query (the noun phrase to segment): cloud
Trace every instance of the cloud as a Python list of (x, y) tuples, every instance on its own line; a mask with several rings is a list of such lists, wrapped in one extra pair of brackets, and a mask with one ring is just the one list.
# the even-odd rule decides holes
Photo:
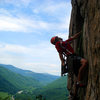
[(64, 23), (60, 22), (62, 23), (54, 23), (56, 22), (50, 23), (45, 21), (32, 19), (25, 18), (19, 17), (15, 17), (2, 15), (0, 17), (0, 30), (2, 31), (6, 31), (21, 32), (32, 32), (42, 30), (46, 30), (44, 31), (51, 30), (65, 30), (66, 29), (68, 25)]
[(48, 42), (40, 42), (42, 43), (31, 45), (26, 46), (20, 45), (10, 44), (4, 43), (0, 43), (0, 52), (3, 53), (9, 53), (7, 52), (11, 53), (15, 53), (16, 55), (20, 54), (19, 55), (21, 54), (28, 55), (32, 57), (44, 57), (48, 56), (46, 57), (51, 56), (51, 53), (57, 51), (52, 47), (54, 46), (50, 46), (52, 45)]
[(8, 4), (12, 5), (16, 7), (21, 7), (22, 6), (26, 7), (30, 4), (32, 0), (0, 0), (1, 4)]
[[(57, 13), (58, 12), (58, 10), (65, 9), (66, 6), (65, 6), (66, 4), (65, 3), (60, 3), (59, 4), (57, 3), (57, 4), (50, 4), (50, 3), (47, 4), (47, 3), (45, 4), (45, 9), (44, 9), (44, 5), (40, 6), (39, 11), (41, 9), (41, 11), (51, 14), (52, 13), (53, 14), (53, 13)], [(41, 8), (42, 8), (42, 9)]]
[[(68, 29), (69, 27), (69, 23), (70, 17), (69, 15), (70, 3), (65, 2), (61, 2), (57, 3), (52, 0), (50, 0), (46, 1), (41, 4), (39, 4), (39, 6), (37, 1), (27, 0), (16, 0), (18, 1), (12, 0), (3, 0), (5, 1), (0, 1), (3, 2), (5, 4), (10, 5), (8, 4), (12, 4), (14, 5), (14, 9), (6, 9), (6, 6), (5, 8), (1, 8), (0, 11), (0, 31), (4, 31), (21, 32), (38, 32), (43, 30), (46, 31), (55, 31), (59, 30), (59, 31)], [(28, 7), (25, 13), (24, 11), (25, 9), (24, 7), (26, 5), (31, 7)], [(15, 5), (20, 5), (19, 9), (15, 8)], [(22, 4), (24, 5), (23, 8), (20, 7), (22, 7), (21, 3)], [(32, 9), (34, 13), (33, 14), (31, 11)], [(30, 14), (30, 17), (29, 14), (27, 12), (31, 12)], [(36, 5), (34, 4), (35, 2), (36, 4)], [(32, 6), (33, 3), (34, 6)], [(31, 5), (30, 4), (31, 2)]]
[(60, 65), (58, 61), (59, 61), (58, 55), (55, 49), (56, 48), (54, 48), (47, 43), (42, 43), (37, 45), (33, 45), (26, 47), (27, 46), (16, 45), (1, 43), (0, 44), (0, 63), (9, 64), (11, 64), (23, 69), (31, 70), (35, 72), (45, 73), (49, 73), (59, 75), (60, 71), (60, 69), (59, 65)]
[[(70, 2), (64, 2), (63, 0), (62, 2), (55, 2), (54, 0), (47, 0), (43, 2), (42, 4), (39, 5), (38, 7), (35, 7), (35, 8), (33, 7), (33, 12), (35, 10), (38, 11), (40, 13), (40, 12), (44, 12), (44, 13), (53, 14), (53, 15), (59, 14), (60, 15), (61, 13), (66, 13), (70, 11), (65, 11), (67, 10), (70, 9), (71, 5)], [(63, 12), (60, 11), (63, 11)], [(65, 10), (65, 9), (67, 9)], [(60, 12), (60, 14), (59, 13)], [(52, 15), (51, 16), (52, 16)]]
[[(70, 3), (64, 0), (18, 0), (0, 0), (0, 4), (2, 8), (0, 8), (0, 31), (2, 31), (3, 36), (6, 36), (6, 34), (10, 34), (13, 39), (8, 39), (4, 40), (2, 37), (1, 41), (5, 41), (10, 43), (5, 43), (1, 42), (0, 45), (0, 63), (9, 64), (11, 64), (19, 67), (25, 69), (29, 69), (33, 71), (40, 72), (47, 72), (55, 74), (59, 74), (60, 68), (60, 62), (58, 54), (56, 51), (55, 47), (50, 44), (47, 39), (50, 38), (51, 35), (57, 35), (65, 39), (67, 38), (67, 34), (66, 31), (67, 31), (69, 27), (70, 15), (70, 11), (69, 9), (71, 8)], [(15, 38), (16, 33), (17, 34), (22, 37), (26, 36), (24, 37), (28, 40), (23, 40), (25, 41), (25, 43), (19, 43), (22, 41), (18, 41), (21, 39)], [(29, 41), (26, 37), (29, 35), (35, 37), (35, 40), (37, 40), (36, 36), (37, 37), (39, 37), (38, 40), (39, 40), (37, 43), (32, 40), (32, 43), (30, 39)], [(16, 40), (16, 44), (9, 44), (11, 43), (15, 43)], [(26, 34), (23, 33), (27, 33), (27, 36)], [(26, 43), (27, 41), (29, 42), (27, 43)], [(36, 34), (39, 33), (38, 35)], [(23, 44), (25, 45), (20, 45)]]
[(8, 31), (23, 32), (32, 32), (35, 28), (35, 30), (40, 29), (47, 29), (48, 27), (48, 23), (42, 21), (38, 21), (25, 18), (10, 17), (8, 16), (0, 16), (0, 30), (3, 31)]
[(16, 55), (20, 54), (19, 55), (21, 54), (28, 55), (32, 57), (52, 57), (50, 56), (54, 57), (53, 56), (52, 54), (51, 56), (52, 52), (56, 53), (56, 51), (54, 47), (48, 42), (41, 42), (41, 43), (28, 46), (17, 45), (11, 44), (1, 43), (0, 46), (0, 52), (7, 53), (5, 52), (9, 53), (7, 52), (12, 53), (16, 53)]
[(19, 45), (6, 44), (1, 44), (0, 47), (0, 51), (5, 52), (10, 52), (17, 53), (26, 54), (26, 53), (31, 51), (29, 48)]
[[(24, 69), (29, 69), (33, 71), (34, 71), (38, 72), (37, 71), (40, 73), (47, 73), (56, 75), (60, 75), (60, 66), (55, 64), (55, 65), (50, 64), (46, 63), (27, 63), (25, 64)], [(25, 66), (28, 66), (28, 68), (26, 67)], [(35, 70), (33, 70), (33, 69), (34, 69)]]
[(45, 17), (46, 16), (49, 20), (50, 19), (52, 23), (52, 21), (56, 21), (59, 22), (55, 24), (53, 23), (55, 26), (56, 27), (57, 26), (59, 30), (59, 28), (62, 29), (66, 29), (67, 28), (68, 30), (69, 26), (70, 17), (71, 9), (71, 3), (69, 2), (57, 2), (59, 3), (52, 1), (54, 0), (49, 1), (51, 0), (48, 0), (48, 2), (46, 2), (37, 7), (33, 8), (31, 9), (33, 9), (33, 13), (35, 13), (39, 15), (39, 14), (43, 13)]
[(11, 15), (8, 11), (8, 10), (1, 8), (0, 9), (0, 15), (11, 16)]

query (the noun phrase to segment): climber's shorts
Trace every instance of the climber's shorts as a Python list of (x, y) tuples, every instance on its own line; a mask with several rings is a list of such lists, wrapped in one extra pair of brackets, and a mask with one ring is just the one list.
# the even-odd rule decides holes
[(78, 76), (79, 69), (81, 66), (81, 59), (83, 58), (76, 55), (71, 55), (68, 57), (69, 59), (68, 63), (72, 63), (68, 66), (71, 67), (72, 65), (73, 69), (72, 68), (69, 70), (73, 70), (76, 76)]

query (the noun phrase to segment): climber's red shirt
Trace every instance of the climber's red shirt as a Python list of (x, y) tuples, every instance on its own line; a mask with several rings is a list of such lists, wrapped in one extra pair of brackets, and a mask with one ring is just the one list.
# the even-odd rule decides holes
[(71, 38), (65, 41), (58, 41), (55, 45), (55, 47), (59, 53), (68, 55), (73, 54), (74, 54), (74, 51), (70, 44), (71, 43), (73, 39)]

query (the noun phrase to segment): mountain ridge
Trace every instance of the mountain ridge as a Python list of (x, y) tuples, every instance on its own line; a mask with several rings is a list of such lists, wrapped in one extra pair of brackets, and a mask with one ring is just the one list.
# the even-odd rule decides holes
[[(40, 82), (42, 82), (40, 83), (45, 85), (51, 82), (52, 82), (58, 78), (60, 77), (58, 76), (45, 73), (39, 73), (33, 72), (29, 70), (24, 70), (20, 68), (14, 67), (16, 66), (10, 65), (0, 64), (0, 66), (2, 66), (8, 69), (21, 75), (33, 78)], [(45, 83), (44, 84), (44, 82), (45, 82)]]

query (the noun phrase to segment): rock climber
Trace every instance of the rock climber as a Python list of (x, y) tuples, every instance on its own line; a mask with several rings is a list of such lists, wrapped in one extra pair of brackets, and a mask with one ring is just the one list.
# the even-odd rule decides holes
[(77, 36), (78, 38), (81, 32), (79, 32), (77, 33), (70, 38), (65, 41), (63, 41), (63, 39), (57, 36), (52, 37), (51, 40), (51, 42), (54, 46), (55, 44), (55, 47), (57, 50), (58, 51), (61, 62), (61, 65), (64, 66), (65, 62), (64, 56), (63, 56), (64, 54), (67, 58), (71, 56), (73, 58), (74, 64), (72, 64), (74, 65), (77, 63), (79, 63), (77, 64), (81, 66), (74, 66), (73, 66), (74, 72), (77, 70), (78, 70), (77, 81), (76, 85), (80, 87), (83, 85), (82, 81), (82, 77), (84, 73), (85, 67), (86, 69), (87, 61), (87, 60), (83, 58), (76, 55), (75, 56), (74, 50), (71, 45), (71, 44), (75, 38), (76, 40)]

